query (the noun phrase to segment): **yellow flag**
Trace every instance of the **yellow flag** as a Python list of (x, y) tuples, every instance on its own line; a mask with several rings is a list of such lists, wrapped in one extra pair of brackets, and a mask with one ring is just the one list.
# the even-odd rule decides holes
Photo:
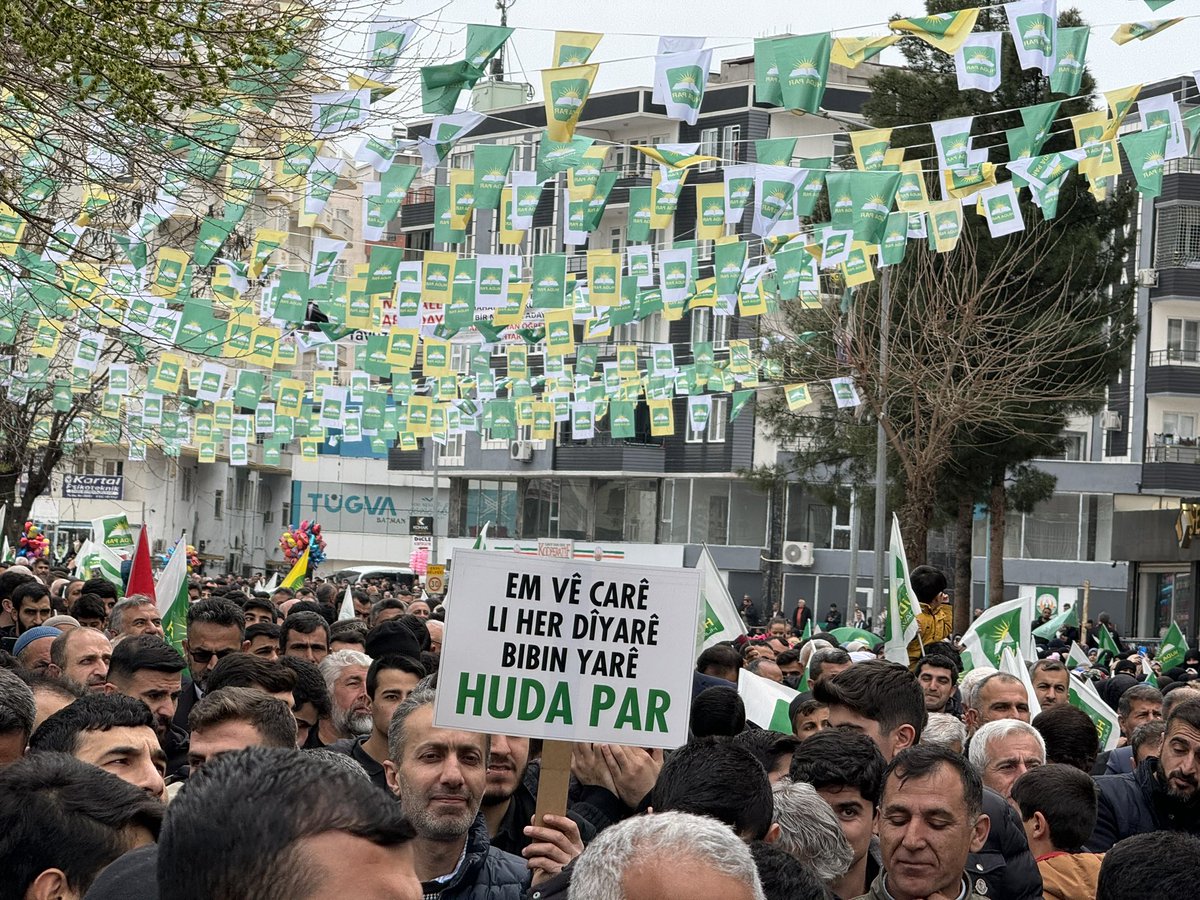
[(550, 140), (558, 142), (571, 141), (583, 107), (589, 95), (599, 67), (595, 64), (547, 69), (542, 71), (542, 76), (547, 127), (547, 134)]
[(589, 289), (589, 301), (592, 306), (614, 306), (620, 303), (621, 257), (619, 253), (601, 249), (587, 250), (587, 270)]
[(858, 169), (864, 171), (877, 170), (882, 168), (886, 162), (886, 156), (892, 132), (891, 128), (850, 131), (850, 139)]
[(1112, 36), (1112, 40), (1120, 46), (1134, 40), (1145, 40), (1182, 21), (1183, 17), (1174, 19), (1158, 20), (1137, 22), (1120, 25)]
[(723, 181), (705, 184), (697, 184), (695, 190), (696, 214), (695, 236), (697, 240), (716, 240), (725, 236), (725, 186)]
[(862, 242), (855, 242), (846, 261), (841, 264), (841, 271), (846, 286), (851, 287), (874, 281), (875, 276), (871, 261), (871, 255), (869, 246)]
[(280, 339), (280, 328), (264, 326), (254, 329), (251, 338), (251, 350), (245, 361), (266, 368), (272, 368), (276, 360), (277, 347)]
[(304, 551), (287, 575), (282, 581), (280, 585), (282, 587), (292, 589), (302, 586), (307, 574), (310, 556), (310, 547), (306, 546)]
[(852, 38), (835, 38), (831, 54), (831, 63), (852, 69), (879, 54), (883, 50), (900, 40), (899, 34), (880, 37)]
[(807, 382), (784, 386), (785, 398), (790, 411), (796, 412), (810, 404), (812, 400)]
[(458, 258), (456, 253), (442, 251), (427, 251), (424, 256), (424, 278), (422, 294), (422, 300), (428, 304), (443, 305), (449, 302), (453, 285), (453, 274)]
[(921, 160), (909, 160), (900, 164), (901, 179), (896, 194), (896, 205), (899, 210), (907, 212), (918, 212), (923, 211), (928, 207), (929, 201)]
[(1140, 92), (1143, 85), (1139, 84), (1103, 92), (1115, 124), (1111, 125), (1111, 133), (1106, 139), (1115, 136), (1117, 130), (1125, 118)]
[(182, 284), (190, 256), (185, 252), (165, 247), (158, 250), (154, 276), (150, 289), (155, 295), (170, 299), (176, 296)]
[(924, 41), (935, 48), (949, 54), (955, 53), (965, 42), (974, 27), (979, 14), (979, 8), (972, 8), (952, 13), (893, 20), (888, 24), (892, 30), (906, 32)]
[(936, 251), (940, 253), (949, 252), (955, 248), (961, 234), (962, 226), (962, 206), (960, 200), (953, 200), (931, 203), (929, 207), (929, 224), (934, 238)]
[(553, 58), (553, 68), (581, 66), (587, 63), (603, 35), (598, 33), (565, 31), (556, 31)]
[(505, 326), (518, 325), (523, 319), (527, 302), (531, 289), (530, 283), (510, 282), (508, 295), (503, 305), (496, 308), (492, 318), (492, 325), (497, 326)]
[(671, 399), (660, 398), (648, 400), (648, 404), (651, 421), (651, 435), (656, 436), (668, 436), (673, 435), (675, 430), (674, 426), (673, 403)]
[(500, 202), (500, 213), (498, 225), (498, 240), (501, 245), (519, 245), (524, 237), (526, 231), (510, 228), (514, 196), (512, 187), (506, 187), (501, 189)]

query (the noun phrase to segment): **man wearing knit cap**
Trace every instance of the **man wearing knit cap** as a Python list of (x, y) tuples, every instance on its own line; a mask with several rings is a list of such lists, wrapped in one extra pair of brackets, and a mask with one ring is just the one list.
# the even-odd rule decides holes
[(44, 625), (40, 625), (25, 631), (17, 638), (13, 651), (21, 668), (29, 673), (43, 673), (51, 663), (51, 646), (55, 638), (63, 634), (60, 629)]

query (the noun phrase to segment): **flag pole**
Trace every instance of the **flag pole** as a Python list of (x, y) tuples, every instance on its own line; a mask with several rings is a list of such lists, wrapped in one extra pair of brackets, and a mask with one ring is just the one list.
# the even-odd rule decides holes
[(887, 440), (882, 421), (886, 406), (886, 395), (882, 387), (888, 364), (890, 323), (890, 266), (885, 266), (881, 274), (881, 289), (879, 355), (880, 405), (877, 422), (875, 477), (874, 538), (874, 567), (872, 600), (868, 615), (877, 615), (882, 606), (886, 573), (886, 556), (884, 536), (887, 529), (886, 517), (887, 503)]

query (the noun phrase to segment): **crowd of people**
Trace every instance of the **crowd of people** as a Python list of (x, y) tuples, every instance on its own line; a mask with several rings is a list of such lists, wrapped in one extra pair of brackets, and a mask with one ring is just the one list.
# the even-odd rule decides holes
[[(845, 646), (801, 615), (767, 623), (765, 635), (710, 646), (696, 660), (688, 743), (668, 752), (619, 745), (575, 744), (566, 815), (535, 818), (542, 749), (535, 739), (442, 729), (433, 724), (445, 610), (381, 583), (351, 586), (354, 618), (338, 619), (346, 586), (328, 583), (267, 594), (236, 578), (196, 584), (181, 653), (168, 643), (155, 601), (140, 595), (122, 597), (108, 581), (65, 581), (17, 565), (0, 574), (0, 594), (11, 651), (0, 655), (0, 898), (194, 899), (352, 897), (459, 900), (590, 900), (871, 898), (875, 900), (1187, 897), (1200, 880), (1200, 656), (1147, 685), (1120, 660), (1090, 667), (1119, 716), (1121, 747), (1102, 755), (1095, 722), (1068, 702), (1073, 672), (1051, 651), (1031, 666), (1028, 682), (1042, 711), (1033, 718), (1025, 678), (978, 667), (965, 674), (948, 625), (944, 576), (925, 566), (912, 572), (922, 632), (909, 666), (888, 662), (854, 641)], [(791, 702), (789, 735), (750, 720), (737, 686), (747, 673), (807, 687)]]

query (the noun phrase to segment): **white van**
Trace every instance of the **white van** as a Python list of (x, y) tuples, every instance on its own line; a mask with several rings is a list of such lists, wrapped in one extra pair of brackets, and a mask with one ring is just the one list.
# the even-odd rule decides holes
[(410, 588), (416, 580), (416, 576), (412, 569), (407, 567), (392, 566), (384, 564), (373, 564), (347, 567), (334, 572), (330, 577), (339, 581), (356, 583), (364, 581), (370, 578), (384, 578), (389, 579), (398, 586), (402, 584)]

